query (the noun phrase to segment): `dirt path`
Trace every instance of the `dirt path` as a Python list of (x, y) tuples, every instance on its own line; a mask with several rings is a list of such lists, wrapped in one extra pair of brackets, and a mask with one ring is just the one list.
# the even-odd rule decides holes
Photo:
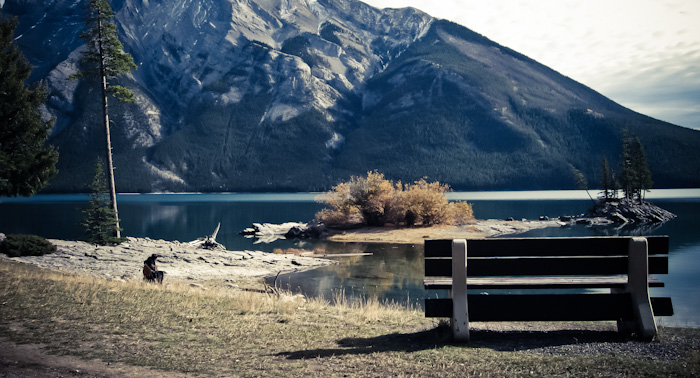
[(19, 345), (0, 338), (0, 378), (15, 378), (36, 377), (41, 378), (74, 377), (89, 378), (96, 377), (104, 378), (125, 377), (178, 378), (192, 377), (193, 376), (179, 373), (158, 371), (154, 369), (117, 363), (109, 363), (98, 360), (84, 360), (74, 356), (62, 356), (49, 354), (42, 350), (41, 346), (35, 345)]

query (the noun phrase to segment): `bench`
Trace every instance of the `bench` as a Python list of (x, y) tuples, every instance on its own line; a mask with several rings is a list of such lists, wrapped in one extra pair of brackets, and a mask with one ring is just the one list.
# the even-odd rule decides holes
[(673, 316), (671, 298), (649, 298), (649, 287), (663, 287), (664, 283), (648, 274), (668, 274), (668, 257), (669, 241), (667, 236), (645, 237), (508, 238), (481, 239), (425, 240), (425, 289), (445, 289), (449, 290), (449, 298), (429, 298), (425, 300), (425, 317), (450, 317), (454, 341), (469, 341), (469, 321), (617, 321), (618, 331), (650, 341), (658, 334), (654, 316)]

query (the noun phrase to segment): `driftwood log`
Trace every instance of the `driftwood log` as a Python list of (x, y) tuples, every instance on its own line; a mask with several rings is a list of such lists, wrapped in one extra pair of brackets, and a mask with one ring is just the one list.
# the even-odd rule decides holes
[(220, 221), (211, 236), (207, 236), (198, 238), (198, 239), (191, 242), (189, 244), (198, 248), (208, 249), (213, 250), (226, 250), (225, 246), (217, 242), (216, 241), (216, 237), (219, 231), (221, 224)]

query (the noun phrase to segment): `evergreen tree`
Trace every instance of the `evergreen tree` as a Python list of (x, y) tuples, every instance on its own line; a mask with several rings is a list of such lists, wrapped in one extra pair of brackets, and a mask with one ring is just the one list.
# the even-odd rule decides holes
[(625, 134), (623, 138), (623, 151), (621, 171), (621, 182), (623, 190), (627, 199), (636, 199), (643, 202), (643, 192), (651, 188), (653, 184), (652, 177), (644, 150), (640, 140), (636, 135)]
[(86, 23), (88, 31), (80, 36), (86, 41), (87, 49), (83, 51), (81, 72), (73, 77), (74, 78), (86, 76), (100, 81), (103, 115), (103, 121), (106, 137), (106, 143), (107, 169), (109, 184), (110, 201), (116, 223), (116, 238), (120, 237), (118, 222), (118, 214), (110, 132), (110, 125), (108, 113), (108, 95), (112, 95), (121, 101), (134, 102), (134, 94), (128, 89), (122, 86), (109, 84), (109, 80), (121, 75), (128, 73), (133, 69), (137, 68), (131, 55), (123, 51), (123, 46), (119, 40), (116, 25), (110, 21), (114, 18), (114, 12), (106, 0), (89, 0), (87, 7), (87, 14)]
[(623, 153), (622, 157), (620, 181), (622, 189), (626, 199), (633, 199), (635, 194), (634, 187), (637, 180), (634, 168), (631, 146), (631, 138), (629, 134), (625, 133), (623, 137)]
[(639, 138), (635, 135), (632, 141), (632, 148), (633, 164), (637, 180), (635, 184), (637, 192), (636, 195), (640, 202), (641, 203), (644, 197), (644, 193), (653, 186), (652, 175), (648, 163), (644, 149)]
[(49, 180), (58, 172), (55, 168), (59, 153), (51, 146), (44, 146), (54, 120), (44, 121), (39, 111), (39, 107), (47, 98), (46, 83), (37, 83), (25, 88), (25, 82), (29, 77), (33, 68), (20, 51), (13, 41), (14, 31), (17, 25), (16, 19), (4, 18), (0, 15), (0, 196), (31, 196), (47, 185)]
[(610, 168), (606, 157), (604, 157), (602, 162), (601, 171), (601, 181), (600, 185), (603, 192), (603, 198), (607, 201), (610, 197), (610, 193), (609, 172)]
[(88, 242), (99, 245), (116, 244), (121, 243), (124, 239), (115, 235), (119, 227), (118, 220), (115, 216), (114, 211), (109, 205), (109, 201), (106, 184), (105, 175), (102, 162), (98, 159), (95, 168), (94, 176), (91, 185), (91, 192), (89, 205), (83, 211), (85, 217), (81, 224), (85, 229)]
[(610, 166), (606, 156), (604, 157), (602, 162), (601, 169), (601, 181), (600, 185), (603, 192), (603, 198), (606, 200), (617, 198), (618, 187), (613, 169)]
[(595, 203), (595, 201), (590, 194), (588, 190), (588, 181), (583, 173), (572, 164), (569, 164), (569, 166), (575, 181), (578, 188), (582, 190), (585, 190), (590, 199)]
[(620, 186), (615, 174), (614, 169), (613, 171), (611, 167), (610, 172), (610, 182), (611, 186), (612, 196), (613, 200), (618, 198), (618, 193), (620, 189)]

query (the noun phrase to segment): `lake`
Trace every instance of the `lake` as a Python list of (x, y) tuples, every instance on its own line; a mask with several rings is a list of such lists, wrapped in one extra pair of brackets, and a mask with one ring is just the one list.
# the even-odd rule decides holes
[[(281, 240), (267, 244), (238, 235), (239, 231), (257, 222), (281, 223), (291, 221), (307, 222), (324, 206), (316, 200), (318, 193), (281, 193), (267, 194), (219, 193), (215, 194), (120, 194), (118, 198), (121, 223), (125, 235), (170, 240), (189, 241), (212, 233), (220, 221), (222, 226), (216, 239), (230, 250), (257, 250), (272, 252), (276, 249), (300, 248), (321, 250), (330, 253), (372, 252), (370, 256), (336, 257), (340, 264), (302, 273), (282, 275), (277, 280), (278, 285), (312, 296), (319, 296), (329, 299), (336, 293), (354, 297), (373, 297), (410, 306), (420, 306), (426, 294), (422, 287), (423, 271), (423, 245), (403, 245)], [(661, 235), (670, 236), (669, 276), (660, 278), (667, 283), (665, 288), (652, 288), (652, 296), (672, 296), (676, 315), (659, 319), (660, 324), (672, 326), (700, 327), (700, 212), (700, 189), (682, 190), (652, 190), (647, 199), (676, 214), (678, 218), (663, 224), (642, 228), (589, 227), (579, 226), (535, 230), (518, 236)], [(81, 194), (39, 195), (29, 198), (0, 198), (0, 233), (31, 233), (46, 237), (75, 240), (83, 238), (81, 209), (86, 206), (89, 196)], [(473, 204), (476, 217), (480, 219), (498, 218), (537, 219), (541, 216), (577, 215), (583, 213), (593, 204), (584, 191), (536, 191), (532, 192), (449, 192), (450, 200), (466, 200)]]

